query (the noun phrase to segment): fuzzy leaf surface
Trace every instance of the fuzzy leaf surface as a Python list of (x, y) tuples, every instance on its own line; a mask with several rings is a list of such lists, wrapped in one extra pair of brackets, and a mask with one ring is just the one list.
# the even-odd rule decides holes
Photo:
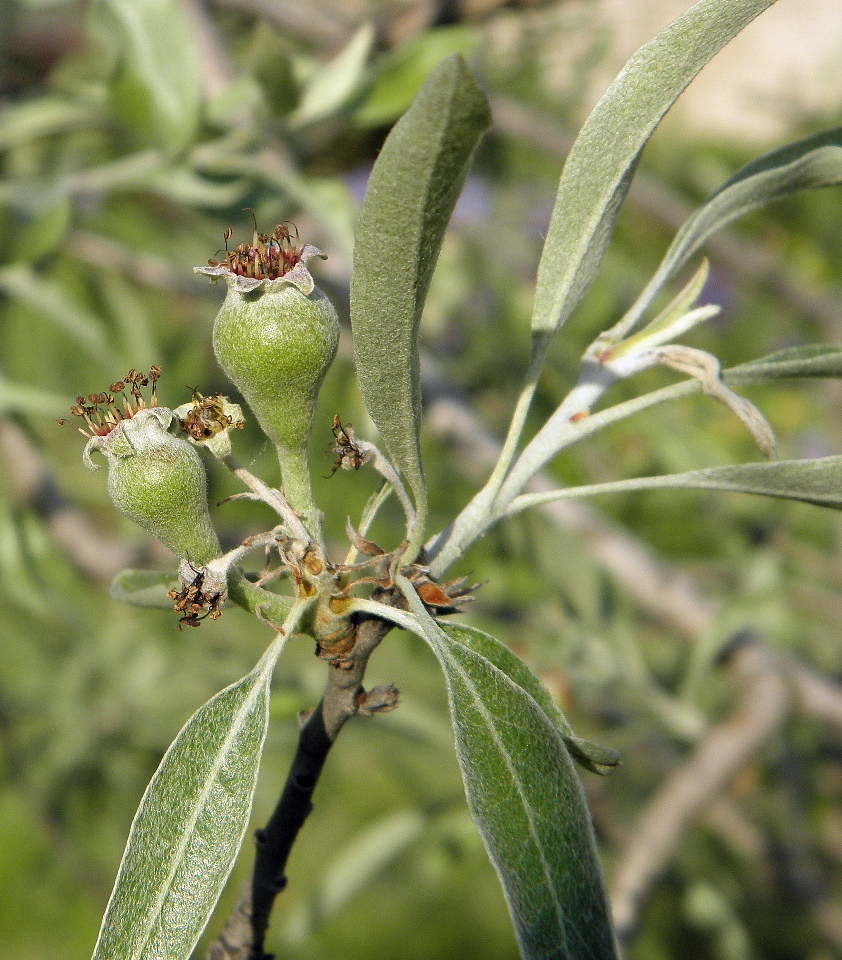
[(171, 745), (148, 786), (136, 814), (93, 957), (97, 960), (187, 960), (208, 920), (237, 856), (248, 822), (262, 749), (268, 724), (269, 684), (280, 646), (277, 640), (252, 672), (213, 697), (190, 718)]
[(524, 495), (513, 501), (507, 514), (512, 515), (524, 509), (558, 500), (602, 494), (645, 490), (676, 489), (703, 489), (747, 493), (799, 501), (842, 510), (842, 454), (822, 458), (750, 463), (709, 468), (668, 475), (644, 477), (605, 483), (566, 488), (544, 493)]
[(576, 737), (568, 721), (546, 688), (526, 664), (510, 649), (491, 635), (463, 624), (442, 623), (441, 627), (448, 637), (467, 646), (486, 659), (532, 697), (561, 735), (566, 747), (575, 760), (593, 772), (601, 774), (608, 772), (619, 763), (619, 756), (615, 751)]
[(429, 616), (412, 589), (405, 590), (421, 634), (431, 646), (445, 674), (458, 755), (469, 807), (502, 883), (524, 960), (616, 960), (610, 914), (584, 794), (560, 733), (536, 700), (489, 660), (468, 644), (453, 638), (466, 628), (450, 624), (446, 631)]
[(729, 368), (723, 372), (723, 378), (734, 384), (762, 382), (770, 380), (801, 377), (834, 378), (842, 377), (842, 347), (827, 345), (805, 345), (785, 349), (755, 360)]
[(595, 277), (642, 149), (669, 108), (701, 69), (749, 23), (776, 0), (700, 0), (633, 55), (585, 122), (564, 166), (539, 270), (532, 324), (533, 331), (541, 341), (555, 332), (569, 317)]
[(842, 183), (842, 128), (834, 128), (798, 141), (768, 153), (745, 165), (730, 179), (697, 211), (690, 217), (679, 231), (655, 274), (631, 311), (635, 322), (649, 306), (657, 293), (688, 261), (713, 233), (745, 214), (802, 190), (829, 187)]
[(417, 339), (422, 310), (447, 224), (464, 183), (476, 145), (491, 122), (486, 98), (460, 55), (445, 60), (427, 80), (411, 106), (391, 131), (373, 168), (357, 228), (351, 288), (351, 317), (357, 373), (365, 406), (412, 489), (419, 517), (419, 543), (426, 511), (426, 495), (420, 449), (421, 396)]

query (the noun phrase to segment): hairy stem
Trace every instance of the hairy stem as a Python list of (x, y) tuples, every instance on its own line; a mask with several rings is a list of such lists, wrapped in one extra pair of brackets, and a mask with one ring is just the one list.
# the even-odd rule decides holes
[(306, 443), (298, 445), (277, 445), (277, 451), (280, 464), (283, 494), (296, 513), (301, 517), (310, 535), (305, 539), (311, 539), (317, 543), (322, 544), (321, 520), (322, 516), (314, 500)]
[(284, 495), (279, 490), (270, 487), (263, 481), (252, 474), (230, 454), (221, 460), (227, 468), (252, 491), (256, 498), (261, 500), (274, 509), (284, 521), (291, 536), (296, 539), (309, 540), (309, 535), (307, 529)]

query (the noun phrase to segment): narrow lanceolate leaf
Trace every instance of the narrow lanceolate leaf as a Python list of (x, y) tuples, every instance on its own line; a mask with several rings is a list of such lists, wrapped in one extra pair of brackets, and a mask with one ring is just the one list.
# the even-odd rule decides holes
[(143, 136), (153, 135), (156, 143), (173, 154), (191, 143), (197, 130), (201, 95), (199, 58), (195, 34), (182, 4), (174, 0), (100, 0), (92, 9), (92, 28), (119, 66), (112, 87), (115, 109), (125, 122), (132, 125)]
[(351, 290), (351, 316), (358, 378), (366, 407), (412, 489), (419, 517), (416, 539), (419, 544), (427, 508), (419, 440), (421, 399), (417, 340), (420, 318), (446, 226), (466, 178), (471, 157), (491, 118), (485, 96), (460, 55), (445, 60), (426, 82), (410, 108), (392, 130), (373, 169), (357, 229)]
[(800, 501), (842, 510), (842, 456), (836, 455), (823, 458), (754, 463), (717, 467), (661, 476), (647, 477), (561, 489), (544, 493), (523, 495), (512, 502), (506, 515), (512, 515), (524, 509), (557, 500), (611, 493), (663, 489), (704, 489), (747, 493)]
[(624, 321), (630, 325), (637, 322), (659, 291), (688, 261), (712, 234), (736, 219), (754, 210), (802, 190), (827, 187), (842, 184), (842, 128), (836, 128), (806, 138), (771, 152), (747, 164), (719, 189), (680, 229), (657, 271)]
[(566, 747), (574, 759), (592, 772), (603, 774), (609, 772), (620, 763), (618, 752), (576, 736), (566, 718), (542, 683), (516, 654), (489, 634), (462, 624), (444, 623), (440, 625), (448, 637), (463, 644), (482, 656), (530, 695), (561, 734)]
[(168, 750), (147, 789), (136, 815), (94, 953), (94, 960), (187, 960), (208, 920), (238, 853), (247, 826), (268, 719), (269, 682), (283, 640), (280, 634), (253, 672), (214, 696), (190, 718)]
[(565, 164), (539, 270), (532, 326), (540, 341), (553, 333), (567, 320), (596, 274), (641, 151), (667, 110), (706, 63), (749, 23), (776, 0), (700, 0), (643, 47), (628, 62), (584, 124)]
[(614, 960), (616, 956), (609, 910), (590, 820), (582, 790), (560, 732), (534, 698), (483, 655), (448, 634), (426, 612), (411, 587), (404, 585), (419, 632), (431, 646), (445, 674), (458, 755), (470, 809), (502, 883), (524, 960)]
[(825, 378), (835, 378), (842, 377), (842, 348), (838, 346), (820, 345), (807, 345), (786, 349), (758, 359), (723, 370), (723, 378), (732, 384), (754, 383), (778, 379), (808, 377)]

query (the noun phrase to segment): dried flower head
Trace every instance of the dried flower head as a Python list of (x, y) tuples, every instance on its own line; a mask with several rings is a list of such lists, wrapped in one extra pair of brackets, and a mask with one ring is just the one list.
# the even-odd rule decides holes
[(332, 471), (329, 476), (333, 476), (340, 468), (344, 470), (357, 470), (367, 462), (370, 457), (362, 448), (356, 439), (353, 427), (350, 423), (343, 425), (338, 415), (334, 415), (332, 430), (335, 441), (333, 452), (335, 457)]
[(234, 429), (242, 429), (244, 425), (241, 406), (231, 403), (228, 398), (218, 393), (206, 397), (194, 388), (192, 400), (175, 408), (173, 413), (181, 427), (193, 443), (204, 447), (216, 457), (223, 459), (231, 453), (231, 443), (228, 433)]
[(306, 296), (313, 290), (313, 282), (305, 263), (315, 257), (326, 258), (318, 249), (310, 245), (302, 245), (295, 225), (287, 221), (276, 225), (271, 235), (259, 232), (256, 223), (251, 243), (244, 242), (232, 250), (228, 250), (228, 242), (234, 232), (228, 227), (224, 233), (225, 245), (225, 258), (221, 261), (209, 258), (207, 266), (194, 268), (196, 272), (209, 276), (213, 279), (221, 276), (229, 279), (238, 291), (247, 292), (265, 283), (282, 280), (299, 287)]
[(198, 627), (206, 617), (215, 620), (222, 616), (224, 603), (227, 593), (225, 582), (218, 582), (210, 576), (206, 568), (197, 569), (187, 562), (188, 569), (195, 575), (189, 581), (185, 577), (183, 567), (180, 571), (181, 582), (180, 589), (171, 589), (166, 596), (175, 601), (173, 610), (182, 614), (179, 620), (179, 631), (184, 626)]
[[(75, 404), (71, 409), (71, 413), (85, 421), (87, 429), (79, 427), (80, 433), (89, 438), (107, 436), (117, 425), (136, 416), (139, 411), (157, 407), (158, 402), (156, 386), (162, 372), (159, 366), (153, 365), (147, 374), (142, 374), (132, 368), (122, 379), (111, 384), (108, 391), (86, 396), (78, 395)], [(149, 402), (143, 397), (142, 389), (151, 384)]]
[(211, 439), (222, 431), (229, 428), (242, 429), (245, 422), (241, 419), (236, 420), (226, 410), (229, 406), (226, 399), (218, 393), (208, 396), (203, 396), (198, 390), (194, 389), (191, 404), (182, 418), (178, 412), (184, 408), (177, 408), (175, 412), (183, 429), (195, 440), (201, 441)]

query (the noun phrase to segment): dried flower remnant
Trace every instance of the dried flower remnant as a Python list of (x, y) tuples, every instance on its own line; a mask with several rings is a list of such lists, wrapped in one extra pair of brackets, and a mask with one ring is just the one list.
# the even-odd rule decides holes
[[(222, 431), (229, 428), (242, 429), (245, 422), (241, 419), (235, 420), (232, 415), (226, 412), (226, 399), (217, 393), (209, 396), (203, 396), (198, 390), (193, 389), (192, 408), (188, 410), (184, 417), (179, 416), (179, 420), (182, 427), (194, 440), (202, 441), (211, 439)], [(181, 408), (177, 408), (176, 415)]]
[(233, 232), (230, 227), (225, 230), (225, 259), (220, 261), (210, 258), (207, 266), (194, 268), (196, 272), (209, 276), (213, 280), (219, 277), (236, 278), (235, 288), (245, 293), (264, 283), (283, 280), (296, 286), (307, 296), (312, 290), (314, 284), (305, 264), (315, 257), (326, 258), (314, 245), (301, 244), (297, 228), (292, 223), (284, 222), (275, 226), (272, 234), (262, 233), (255, 227), (251, 243), (244, 242), (231, 251), (227, 247)]
[(182, 580), (181, 590), (171, 589), (166, 596), (175, 601), (173, 610), (182, 614), (179, 620), (179, 631), (184, 626), (198, 627), (206, 617), (215, 620), (222, 616), (225, 597), (224, 591), (216, 589), (217, 583), (209, 590), (205, 589), (208, 575), (205, 569), (196, 570), (190, 564), (190, 568), (195, 575), (189, 582)]
[(333, 452), (335, 456), (334, 464), (329, 476), (333, 476), (340, 468), (344, 470), (359, 470), (368, 460), (370, 456), (357, 442), (353, 427), (350, 423), (343, 425), (338, 415), (334, 415), (332, 430), (335, 441)]
[(258, 279), (277, 279), (289, 273), (301, 260), (301, 251), (298, 232), (294, 224), (290, 224), (295, 237), (285, 222), (276, 225), (271, 235), (259, 232), (256, 223), (251, 245), (243, 242), (233, 250), (228, 250), (227, 244), (233, 233), (231, 227), (227, 228), (224, 235), (226, 243), (225, 260), (221, 262), (211, 259), (207, 262), (210, 267), (226, 266), (231, 272), (240, 276)]
[[(158, 403), (156, 386), (162, 372), (159, 366), (153, 365), (146, 376), (131, 368), (124, 378), (111, 384), (109, 391), (85, 396), (79, 395), (70, 411), (75, 416), (84, 420), (88, 429), (78, 428), (83, 435), (89, 438), (107, 436), (119, 424), (136, 416), (140, 411), (157, 407)], [(141, 389), (152, 383), (148, 404)]]

